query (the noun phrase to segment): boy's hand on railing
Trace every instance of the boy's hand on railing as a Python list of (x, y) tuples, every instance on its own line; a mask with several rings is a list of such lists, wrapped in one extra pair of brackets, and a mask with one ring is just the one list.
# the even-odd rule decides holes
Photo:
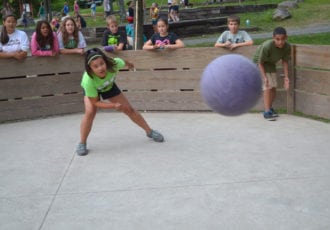
[(107, 52), (114, 52), (116, 50), (116, 46), (112, 45), (108, 46), (104, 46), (103, 49)]

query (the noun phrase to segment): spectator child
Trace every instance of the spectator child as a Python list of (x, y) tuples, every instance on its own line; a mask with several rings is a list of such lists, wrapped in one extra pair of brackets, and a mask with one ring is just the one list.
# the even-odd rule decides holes
[(79, 14), (74, 13), (74, 17), (73, 17), (79, 30), (83, 29), (81, 28), (86, 28), (87, 24), (85, 19)]
[(144, 50), (159, 49), (165, 49), (163, 48), (171, 49), (182, 48), (185, 46), (183, 42), (177, 37), (177, 35), (172, 32), (168, 32), (169, 24), (168, 26), (168, 21), (163, 18), (159, 18), (157, 22), (157, 28), (158, 32), (152, 35), (152, 37), (144, 44), (143, 48)]
[(109, 0), (103, 0), (104, 15), (104, 16), (106, 19), (109, 15), (110, 17), (111, 9), (110, 5)]
[(74, 19), (71, 17), (66, 17), (62, 22), (61, 24), (59, 33), (57, 35), (59, 43), (60, 53), (63, 54), (71, 54), (75, 53), (80, 54), (84, 54), (84, 48), (86, 48), (86, 43), (82, 33), (79, 30), (76, 24)]
[[(133, 49), (134, 45), (135, 32), (134, 25), (134, 19), (131, 17), (127, 17), (127, 20), (128, 22), (125, 27), (126, 32), (127, 36), (128, 49)], [(145, 43), (147, 40), (146, 36), (143, 33), (143, 42)]]
[(3, 24), (0, 37), (0, 58), (14, 58), (18, 60), (21, 60), (27, 57), (27, 53), (29, 49), (29, 39), (27, 35), (24, 31), (18, 30), (16, 29), (17, 21), (17, 20), (14, 15), (6, 15), (3, 19)]
[(93, 0), (90, 8), (91, 10), (91, 16), (94, 20), (95, 22), (96, 18), (96, 4), (94, 0)]
[(74, 3), (74, 8), (73, 6), (74, 10), (74, 14), (79, 15), (79, 10), (80, 10), (79, 6), (77, 2), (77, 0), (75, 0)]
[(154, 33), (158, 32), (157, 31), (157, 22), (159, 15), (159, 13), (158, 4), (154, 2), (154, 4), (153, 2), (150, 8), (150, 15), (153, 27)]
[(5, 17), (5, 16), (10, 15), (14, 15), (14, 10), (13, 8), (8, 1), (4, 4), (6, 5), (4, 7), (1, 11), (2, 17), (3, 20)]
[(276, 67), (276, 63), (281, 59), (284, 71), (284, 87), (287, 91), (289, 87), (289, 77), (288, 62), (290, 58), (291, 52), (291, 48), (289, 43), (287, 43), (287, 35), (286, 30), (282, 27), (277, 27), (273, 32), (273, 39), (265, 41), (258, 47), (253, 59), (255, 63), (257, 63), (261, 73), (263, 81), (263, 85), (264, 111), (263, 115), (266, 120), (274, 121), (278, 115), (273, 108), (273, 103), (275, 99), (276, 94), (277, 82)]
[(220, 36), (216, 42), (214, 46), (217, 47), (221, 47), (228, 48), (231, 50), (241, 46), (248, 46), (253, 45), (253, 41), (246, 31), (240, 30), (239, 31), (240, 22), (240, 18), (237, 16), (233, 15), (228, 17), (227, 22), (227, 23), (229, 30), (224, 31)]
[(38, 17), (41, 19), (39, 20), (45, 20), (46, 18), (44, 5), (42, 1), (41, 0), (40, 5), (38, 13)]
[(133, 17), (134, 19), (134, 2), (132, 1), (128, 1), (127, 3), (128, 9), (127, 16), (129, 17)]
[(31, 52), (32, 56), (55, 56), (59, 54), (59, 45), (56, 33), (52, 31), (50, 24), (45, 20), (41, 21), (38, 21), (36, 26), (36, 30), (33, 34), (31, 40)]
[(116, 17), (113, 15), (109, 15), (106, 20), (107, 24), (107, 29), (104, 31), (101, 45), (105, 47), (105, 51), (106, 50), (108, 50), (106, 47), (112, 46), (113, 50), (115, 51), (122, 50), (126, 50), (127, 48), (127, 36), (125, 31), (119, 31), (118, 29), (118, 25)]
[(177, 0), (172, 0), (172, 3), (170, 7), (169, 13), (170, 19), (174, 22), (178, 22), (179, 20), (179, 15), (178, 17), (179, 11), (179, 6), (177, 2)]
[(56, 32), (59, 28), (60, 27), (59, 18), (56, 16), (55, 15), (52, 19), (51, 23), (51, 27), (54, 32)]
[(66, 2), (65, 0), (63, 10), (63, 14), (64, 16), (68, 16), (69, 14), (69, 8), (67, 0)]
[(163, 142), (164, 140), (163, 136), (158, 132), (150, 128), (149, 126), (140, 113), (133, 108), (116, 84), (115, 81), (116, 76), (120, 69), (126, 66), (130, 69), (134, 67), (132, 63), (119, 58), (108, 58), (99, 48), (94, 48), (87, 51), (85, 57), (85, 71), (83, 75), (81, 83), (84, 93), (85, 113), (81, 123), (80, 132), (80, 141), (76, 149), (76, 153), (81, 156), (88, 154), (87, 145), (87, 139), (92, 127), (93, 121), (96, 114), (97, 108), (110, 109), (114, 109), (125, 113), (128, 117), (145, 131), (147, 136), (157, 142)]

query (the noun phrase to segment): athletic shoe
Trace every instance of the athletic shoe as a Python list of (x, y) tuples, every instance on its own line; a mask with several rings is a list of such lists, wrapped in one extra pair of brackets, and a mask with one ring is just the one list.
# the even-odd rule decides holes
[(278, 117), (279, 116), (277, 112), (272, 108), (270, 108), (270, 111), (273, 115), (273, 117)]
[(150, 130), (152, 131), (148, 134), (146, 135), (150, 138), (151, 138), (156, 142), (162, 142), (164, 141), (164, 137), (159, 132), (155, 130)]
[(82, 143), (80, 143), (77, 145), (76, 152), (79, 156), (84, 156), (88, 154), (87, 145)]
[(264, 112), (263, 115), (266, 120), (271, 121), (276, 121), (276, 117), (274, 117), (271, 111), (266, 111), (268, 112)]

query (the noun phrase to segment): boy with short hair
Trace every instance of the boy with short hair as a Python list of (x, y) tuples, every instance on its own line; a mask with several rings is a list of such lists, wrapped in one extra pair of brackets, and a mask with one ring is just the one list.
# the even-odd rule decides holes
[(111, 51), (125, 50), (127, 49), (127, 36), (125, 31), (119, 31), (118, 29), (118, 25), (116, 17), (113, 15), (111, 15), (106, 18), (107, 25), (107, 29), (104, 31), (103, 35), (102, 44), (100, 44), (106, 48), (103, 48), (107, 51), (110, 45), (111, 49)]
[(242, 30), (239, 30), (240, 23), (240, 19), (237, 15), (232, 15), (228, 17), (227, 22), (228, 28), (229, 30), (224, 31), (220, 36), (216, 42), (214, 46), (217, 47), (229, 48), (231, 50), (241, 46), (246, 46), (253, 45), (253, 41), (247, 32)]
[(253, 59), (254, 62), (257, 63), (260, 70), (263, 82), (263, 88), (264, 108), (265, 110), (263, 114), (264, 118), (271, 121), (275, 121), (278, 116), (276, 112), (273, 108), (273, 103), (275, 99), (276, 93), (277, 82), (276, 69), (276, 64), (279, 60), (283, 60), (282, 61), (284, 72), (284, 87), (287, 91), (289, 87), (289, 77), (288, 62), (290, 58), (291, 52), (291, 47), (289, 43), (287, 43), (287, 34), (286, 30), (282, 27), (277, 27), (273, 32), (273, 39), (265, 41), (258, 47)]

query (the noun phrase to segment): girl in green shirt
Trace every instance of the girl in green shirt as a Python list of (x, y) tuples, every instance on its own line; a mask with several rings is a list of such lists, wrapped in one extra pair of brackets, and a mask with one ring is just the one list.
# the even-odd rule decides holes
[(134, 68), (134, 64), (119, 58), (108, 58), (99, 48), (94, 48), (87, 51), (85, 55), (85, 71), (82, 78), (81, 85), (84, 91), (84, 97), (85, 113), (81, 123), (80, 131), (81, 133), (81, 138), (76, 150), (77, 154), (82, 156), (88, 154), (87, 145), (87, 138), (91, 130), (94, 118), (95, 118), (97, 108), (110, 109), (115, 109), (124, 113), (134, 122), (143, 129), (145, 130), (147, 136), (157, 142), (163, 142), (164, 140), (163, 136), (155, 130), (151, 129), (140, 113), (133, 108), (116, 84), (115, 79), (117, 74), (120, 69), (126, 66), (130, 69)]

